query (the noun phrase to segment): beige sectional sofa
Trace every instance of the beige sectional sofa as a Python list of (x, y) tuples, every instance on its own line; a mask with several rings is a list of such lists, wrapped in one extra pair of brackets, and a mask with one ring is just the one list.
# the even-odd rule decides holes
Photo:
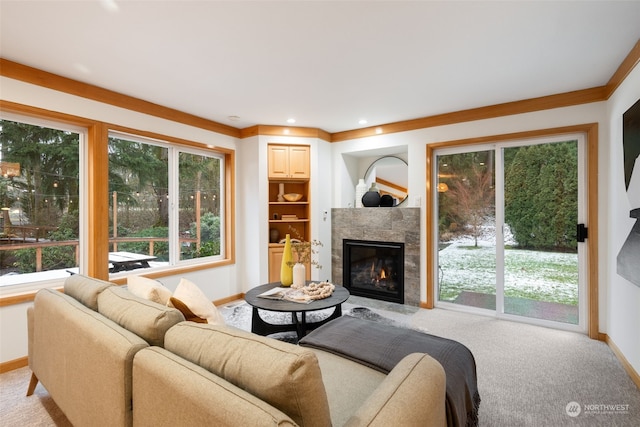
[(330, 353), (301, 347), (222, 325), (203, 324), (186, 321), (180, 311), (138, 297), (117, 285), (74, 274), (65, 281), (64, 293), (48, 289), (39, 291), (28, 313), (29, 341), (29, 365), (33, 373), (28, 395), (40, 381), (74, 426), (238, 425), (365, 426), (408, 425), (445, 426), (445, 375), (442, 366), (427, 354), (416, 353), (407, 356), (387, 375)]

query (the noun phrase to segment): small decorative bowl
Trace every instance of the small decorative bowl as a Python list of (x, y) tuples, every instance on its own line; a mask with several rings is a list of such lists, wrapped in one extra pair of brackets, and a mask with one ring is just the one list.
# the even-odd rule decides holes
[(302, 197), (303, 196), (302, 194), (294, 193), (288, 193), (283, 195), (284, 199), (290, 202), (294, 202), (299, 201)]

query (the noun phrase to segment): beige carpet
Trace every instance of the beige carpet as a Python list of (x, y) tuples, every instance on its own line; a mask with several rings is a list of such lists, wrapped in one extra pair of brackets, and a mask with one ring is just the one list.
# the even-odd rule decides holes
[(72, 425), (58, 407), (42, 385), (38, 384), (32, 396), (26, 398), (26, 393), (31, 376), (31, 372), (27, 366), (0, 375), (0, 426), (52, 426), (67, 427)]
[[(407, 326), (461, 342), (473, 352), (477, 365), (479, 390), (482, 399), (479, 418), (481, 426), (530, 426), (534, 427), (583, 426), (640, 426), (640, 391), (631, 380), (606, 344), (592, 340), (583, 335), (441, 309), (426, 310), (352, 297), (345, 306), (345, 311), (357, 306), (367, 306), (379, 314)], [(0, 375), (0, 425), (5, 426), (70, 426), (42, 385), (38, 385), (35, 394), (27, 399), (25, 395), (30, 375), (27, 367)], [(225, 315), (235, 312), (238, 305), (232, 303), (222, 310)]]
[[(640, 426), (640, 391), (627, 374), (609, 347), (603, 342), (592, 340), (585, 335), (446, 310), (436, 309), (432, 310), (421, 310), (412, 316), (410, 325), (426, 326), (429, 333), (456, 340), (466, 345), (472, 352), (476, 360), (479, 392), (482, 399), (479, 418), (481, 426), (617, 426)], [(574, 417), (568, 415), (567, 406), (577, 408), (574, 402), (579, 405), (580, 413)]]

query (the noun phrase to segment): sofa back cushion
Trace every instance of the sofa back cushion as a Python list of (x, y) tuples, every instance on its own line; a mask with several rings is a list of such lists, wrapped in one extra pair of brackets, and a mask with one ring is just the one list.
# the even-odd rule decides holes
[(169, 328), (185, 320), (183, 315), (176, 309), (167, 307), (162, 305), (136, 296), (127, 290), (116, 286), (105, 289), (98, 297), (98, 312), (119, 325), (141, 337), (151, 345), (163, 347), (165, 334)]
[(331, 421), (328, 403), (317, 358), (312, 351), (290, 344), (242, 331), (228, 326), (183, 322), (170, 329), (165, 337), (165, 348), (170, 351), (204, 368), (277, 408), (289, 416), (300, 426), (331, 426)]
[(150, 347), (135, 354), (133, 366), (133, 426), (261, 426), (296, 427), (294, 421), (285, 414), (257, 397), (199, 366), (159, 347)]
[(93, 278), (78, 274), (73, 274), (64, 281), (64, 293), (74, 298), (90, 309), (97, 311), (98, 309), (97, 299), (99, 294), (103, 292), (107, 287), (115, 286), (113, 283)]

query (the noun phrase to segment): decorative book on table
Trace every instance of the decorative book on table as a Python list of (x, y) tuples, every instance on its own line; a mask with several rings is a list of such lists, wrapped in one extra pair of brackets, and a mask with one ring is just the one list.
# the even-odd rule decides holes
[(259, 298), (271, 299), (276, 300), (284, 300), (298, 303), (302, 303), (307, 304), (313, 301), (309, 296), (299, 289), (280, 287), (275, 287), (263, 293), (258, 295)]

